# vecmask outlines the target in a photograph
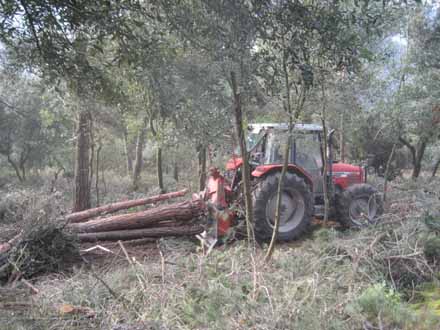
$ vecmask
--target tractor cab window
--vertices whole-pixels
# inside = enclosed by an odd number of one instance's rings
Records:
[[[301,133],[303,132],[295,132],[293,137],[292,150],[291,148],[289,163],[294,163],[310,172],[320,171],[322,167],[322,159],[319,139],[317,134],[309,132]],[[287,132],[283,131],[275,131],[268,134],[266,148],[266,152],[264,162],[266,164],[279,164],[283,163],[283,156],[287,139]]]
[[[287,132],[278,131],[268,134],[267,138],[267,142],[266,151],[264,162],[266,164],[279,164],[283,163],[283,156],[285,148],[287,141]]]
[[[252,151],[261,140],[262,134],[255,133],[249,132],[247,135],[246,143],[247,151]],[[236,155],[240,155],[241,154],[239,145],[237,146],[234,151],[235,156]]]
[[[299,166],[304,168],[310,172],[314,171],[319,170],[323,167],[321,151],[320,143],[319,139],[318,134],[310,133],[306,133],[304,134],[296,134],[295,140],[294,147],[295,152],[293,162]]]

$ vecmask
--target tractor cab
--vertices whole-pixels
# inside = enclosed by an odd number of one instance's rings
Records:
[[[312,124],[298,124],[294,126],[292,143],[289,158],[289,163],[297,166],[305,170],[310,177],[318,176],[322,176],[323,164],[323,152],[321,147],[322,129],[320,126]],[[250,152],[251,164],[257,165],[281,165],[284,161],[284,152],[287,141],[288,133],[288,125],[282,124],[254,124],[249,126],[250,131],[249,138],[254,142]]]

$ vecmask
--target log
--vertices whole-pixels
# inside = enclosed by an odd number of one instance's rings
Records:
[[[134,213],[117,215],[105,218],[93,220],[82,223],[75,223],[68,225],[71,230],[78,233],[102,232],[145,228],[163,221],[173,220],[174,221],[187,221],[200,216],[204,209],[201,202],[197,201],[194,202],[186,201],[184,202],[166,205]]]
[[[175,236],[188,236],[195,235],[200,233],[204,230],[203,226],[199,225],[184,225],[177,227],[170,227],[150,228],[142,229],[124,230],[103,232],[85,233],[78,234],[79,240],[82,242],[111,241],[124,240],[131,240],[149,237],[150,238],[156,237]]]
[[[0,244],[0,254],[8,252],[12,247],[16,243],[21,239],[22,233],[19,233],[7,242],[2,244]]]
[[[186,194],[188,190],[185,189],[180,191],[163,194],[158,195],[136,200],[123,201],[105,205],[95,208],[79,212],[72,213],[66,216],[66,220],[70,223],[75,223],[87,221],[89,219],[95,217],[99,215],[113,213],[121,210],[143,205],[156,203],[165,200],[182,196]]]

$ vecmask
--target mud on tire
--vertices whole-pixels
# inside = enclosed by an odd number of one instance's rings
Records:
[[[298,238],[306,229],[311,221],[313,213],[313,196],[310,188],[302,178],[294,173],[288,172],[285,177],[282,194],[282,210],[280,220],[280,225],[277,237],[277,241],[288,241]],[[275,213],[278,185],[281,173],[277,172],[266,176],[258,185],[253,194],[254,226],[255,238],[260,242],[267,242],[271,240],[273,229],[273,225],[275,218]]]
[[[338,219],[343,226],[347,228],[360,228],[376,222],[377,218],[383,213],[383,205],[381,196],[378,193],[377,189],[369,184],[356,184],[349,187],[336,196],[336,214]]]

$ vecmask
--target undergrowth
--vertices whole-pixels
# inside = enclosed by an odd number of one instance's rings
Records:
[[[34,281],[39,293],[26,298],[32,303],[24,309],[17,310],[5,309],[0,312],[4,329],[106,329],[119,330],[152,329],[328,329],[338,330],[365,329],[406,329],[428,330],[440,328],[440,294],[437,244],[424,242],[438,240],[434,228],[440,219],[435,215],[439,196],[437,182],[424,182],[417,186],[406,182],[391,187],[387,212],[377,225],[360,230],[342,231],[332,228],[322,228],[300,241],[279,245],[270,263],[263,263],[264,250],[249,250],[244,241],[218,247],[206,257],[191,241],[172,239],[161,240],[157,246],[144,248],[161,251],[147,261],[131,255],[128,261],[118,246],[109,255],[110,265],[78,264],[73,273],[46,276]]]

